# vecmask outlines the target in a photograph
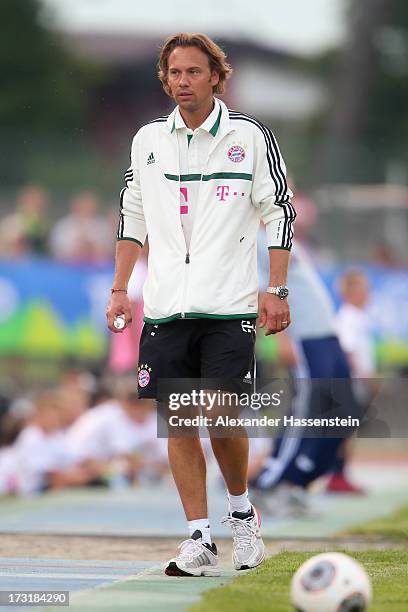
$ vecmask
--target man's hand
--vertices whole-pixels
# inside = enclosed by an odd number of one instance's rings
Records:
[[[108,304],[106,312],[107,322],[109,330],[115,333],[122,333],[125,328],[126,327],[130,327],[132,320],[131,307],[129,299],[126,293],[117,291],[113,293]],[[124,315],[125,317],[126,324],[124,328],[118,330],[114,325],[114,318],[119,315]]]
[[[281,299],[277,296],[269,293],[265,293],[261,295],[260,304],[260,310],[259,327],[265,327],[265,335],[274,334],[286,329],[290,323],[290,311],[287,299]]]

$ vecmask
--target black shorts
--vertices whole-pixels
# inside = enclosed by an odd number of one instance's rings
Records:
[[[250,392],[254,367],[254,352],[256,332],[256,319],[232,319],[224,320],[204,319],[181,319],[158,325],[145,323],[141,334],[138,373],[138,391],[140,399],[157,398],[158,379],[203,379],[212,381],[211,389],[230,387],[230,381],[234,381],[234,390],[241,385],[240,390]]]

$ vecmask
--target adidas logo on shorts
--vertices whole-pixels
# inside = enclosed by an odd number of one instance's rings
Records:
[[[151,152],[147,159],[147,165],[154,163],[155,163],[155,160],[153,152]]]
[[[243,383],[252,383],[252,374],[250,369],[242,380]]]

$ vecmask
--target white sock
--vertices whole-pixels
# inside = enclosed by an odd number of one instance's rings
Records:
[[[249,512],[251,509],[251,504],[249,500],[248,493],[247,489],[243,494],[239,495],[233,495],[228,492],[229,506],[229,511],[231,515],[234,512]]]
[[[197,529],[202,533],[202,543],[211,545],[211,540],[209,518],[204,518],[188,521],[188,527],[190,538]]]

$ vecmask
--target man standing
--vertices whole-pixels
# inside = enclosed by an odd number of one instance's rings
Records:
[[[259,308],[260,324],[267,334],[279,332],[290,324],[290,315],[285,284],[295,214],[290,201],[291,193],[287,186],[285,165],[272,132],[254,118],[228,109],[214,94],[222,94],[231,69],[222,50],[206,35],[181,33],[169,38],[162,48],[159,60],[159,77],[167,94],[178,104],[169,116],[154,120],[139,130],[132,143],[131,166],[125,174],[126,188],[122,191],[114,283],[107,314],[109,328],[115,332],[114,317],[123,314],[128,325],[132,319],[126,291],[128,279],[147,236],[149,240],[148,277],[144,287],[145,321],[140,344],[139,395],[142,399],[156,397],[157,380],[161,378],[245,379],[254,360],[255,320],[258,316],[256,242],[260,219],[266,224],[270,261],[270,286]],[[169,561],[164,571],[169,575],[218,575],[216,546],[211,540],[207,503],[205,460],[199,437],[169,437],[168,449],[170,465],[186,515],[190,537],[180,545],[180,554]],[[246,437],[214,438],[210,441],[228,490],[229,513],[225,520],[233,532],[233,563],[237,570],[255,567],[264,560],[264,547],[259,530],[259,516],[247,497],[248,441]]]

